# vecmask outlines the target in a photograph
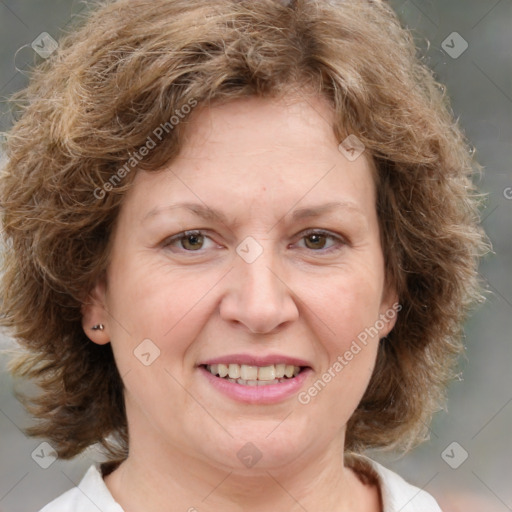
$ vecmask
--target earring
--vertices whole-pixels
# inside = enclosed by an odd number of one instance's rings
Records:
[[[97,324],[92,327],[92,330],[97,331],[97,330],[102,331],[104,330],[104,325],[102,324]]]

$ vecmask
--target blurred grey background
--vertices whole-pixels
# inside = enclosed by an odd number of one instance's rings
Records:
[[[487,206],[483,214],[483,225],[492,241],[495,253],[483,262],[480,272],[491,293],[486,304],[478,309],[466,326],[467,357],[461,362],[461,379],[453,383],[449,391],[448,411],[437,414],[431,427],[431,440],[401,459],[392,454],[371,454],[416,485],[434,494],[447,512],[498,512],[512,510],[512,480],[510,466],[512,458],[512,271],[512,170],[512,0],[391,0],[392,5],[406,26],[412,30],[423,57],[446,87],[456,116],[476,150],[478,160],[486,170],[478,186],[488,195]],[[72,461],[57,460],[46,469],[40,466],[41,440],[26,438],[21,429],[29,424],[30,420],[12,394],[12,381],[5,372],[6,355],[1,355],[0,363],[0,512],[21,512],[36,511],[48,502],[77,483],[96,455],[92,450]],[[44,33],[58,40],[63,31],[72,30],[78,14],[85,14],[88,8],[84,2],[68,0],[0,0],[0,131],[8,129],[12,121],[4,99],[27,84],[26,69],[43,59],[31,46],[35,40],[41,49],[52,42]],[[0,337],[0,348],[7,348],[11,342]]]

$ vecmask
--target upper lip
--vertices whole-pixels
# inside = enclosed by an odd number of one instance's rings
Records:
[[[303,367],[311,367],[311,365],[306,361],[302,359],[278,354],[261,355],[241,354],[230,354],[209,359],[198,364],[201,365],[226,364],[234,364],[256,366],[263,367],[278,364],[284,364]]]

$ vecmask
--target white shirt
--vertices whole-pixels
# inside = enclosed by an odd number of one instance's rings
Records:
[[[93,465],[88,470],[78,486],[66,492],[43,508],[40,512],[124,512],[120,505],[116,502],[105,484],[98,467]],[[383,504],[383,512],[442,512],[434,498],[426,492],[404,481],[400,476],[376,462],[365,457],[377,474],[379,482]]]

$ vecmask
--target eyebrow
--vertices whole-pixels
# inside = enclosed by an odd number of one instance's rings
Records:
[[[170,210],[181,209],[187,210],[199,217],[206,220],[217,221],[228,225],[231,221],[224,213],[218,210],[210,208],[204,205],[196,203],[183,202],[169,205],[156,207],[149,211],[144,217],[143,222],[150,218]],[[337,201],[323,204],[295,209],[292,214],[292,220],[296,221],[308,218],[316,218],[337,209],[342,210],[347,210],[360,215],[364,217],[364,212],[355,203],[347,201]]]

